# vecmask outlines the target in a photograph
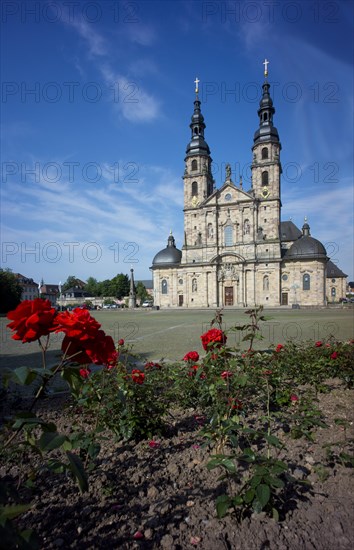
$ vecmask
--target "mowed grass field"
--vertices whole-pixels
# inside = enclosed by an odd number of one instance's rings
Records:
[[[164,358],[170,361],[182,359],[185,353],[191,350],[202,352],[200,335],[210,328],[210,323],[214,315],[214,310],[164,310],[156,311],[139,309],[134,311],[126,310],[118,310],[92,311],[92,315],[101,323],[104,330],[113,337],[115,342],[122,338],[129,344],[133,344],[133,352],[141,356],[142,360],[159,360]],[[300,310],[279,309],[265,310],[264,314],[272,319],[261,324],[261,332],[264,338],[256,347],[263,348],[294,340],[298,342],[325,340],[331,337],[344,341],[354,337],[354,308],[350,306],[345,308]],[[41,365],[41,354],[37,343],[25,344],[11,339],[11,331],[5,327],[9,321],[5,318],[0,318],[1,344],[0,369],[7,367],[14,368],[25,365],[32,367]],[[223,317],[223,328],[227,330],[234,326],[241,326],[249,321],[243,310],[225,310]],[[59,356],[62,336],[53,334],[51,340],[48,356],[48,363],[53,365]],[[228,344],[245,349],[248,344],[241,341],[244,333],[239,331],[228,334]]]

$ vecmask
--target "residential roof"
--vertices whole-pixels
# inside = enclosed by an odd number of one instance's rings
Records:
[[[59,292],[59,286],[54,284],[53,285],[49,284],[44,284],[46,285],[42,285],[40,289],[41,294],[58,294]]]

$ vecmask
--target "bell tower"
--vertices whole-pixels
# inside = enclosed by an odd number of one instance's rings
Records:
[[[263,227],[263,221],[259,218],[259,225],[264,233],[265,230],[269,238],[277,238],[280,219],[280,210],[281,206],[280,191],[280,181],[282,170],[280,158],[281,145],[277,129],[273,124],[273,116],[275,112],[272,99],[269,92],[270,86],[268,79],[268,67],[269,61],[265,58],[264,65],[264,82],[262,86],[262,96],[258,110],[259,126],[254,135],[254,144],[252,148],[253,158],[251,167],[252,173],[252,187],[255,199],[259,199],[262,210],[267,210],[267,215],[265,219],[272,218],[272,227]]]
[[[190,125],[191,131],[191,140],[188,145],[186,150],[184,180],[184,209],[195,208],[209,196],[214,191],[214,181],[211,172],[211,165],[212,161],[209,147],[204,138],[205,123],[200,107],[201,103],[198,96],[200,79],[196,78],[195,83],[195,92],[194,111],[192,116]]]
[[[281,146],[277,129],[273,124],[273,116],[275,112],[272,99],[269,92],[270,86],[268,82],[268,67],[269,61],[265,60],[264,82],[262,87],[263,91],[258,112],[259,122],[259,126],[254,135],[254,144],[252,148],[253,153],[252,172],[252,183],[255,197],[266,200],[280,198],[280,176],[282,171],[280,160],[280,154]]]

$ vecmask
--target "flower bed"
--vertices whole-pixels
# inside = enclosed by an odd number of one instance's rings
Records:
[[[345,488],[353,463],[352,419],[347,401],[353,382],[353,342],[318,342],[299,346],[290,343],[259,352],[252,350],[261,323],[266,322],[261,308],[248,311],[249,323],[231,330],[242,330],[250,346],[246,354],[227,346],[227,334],[222,331],[222,313],[218,311],[209,328],[201,337],[205,355],[201,358],[196,351],[187,351],[182,361],[167,366],[162,363],[146,363],[144,368],[130,368],[126,361],[132,352],[122,339],[114,348],[113,340],[102,331],[99,324],[84,309],[56,315],[48,302],[37,300],[22,305],[9,315],[15,338],[24,342],[38,340],[43,353],[43,369],[18,369],[8,376],[20,384],[31,384],[36,377],[42,381],[35,397],[12,416],[2,432],[4,465],[3,500],[0,515],[0,528],[13,542],[36,537],[20,530],[37,526],[36,535],[46,548],[60,546],[77,548],[100,547],[100,532],[110,532],[110,542],[121,548],[136,544],[147,548],[228,547],[251,548],[245,544],[236,546],[237,534],[256,525],[254,544],[266,544],[267,537],[285,537],[285,527],[321,502],[330,503],[318,499],[319,486],[341,473],[338,488]],[[46,411],[42,397],[51,378],[59,373],[70,387],[71,396],[66,409]],[[61,362],[49,370],[45,361],[50,333],[64,331]],[[59,505],[64,519],[50,534],[49,523],[40,507],[45,501],[54,513]],[[308,522],[308,529],[296,548],[309,547],[322,528],[317,520]],[[351,525],[341,511],[343,548],[349,547]],[[343,408],[327,410],[334,396],[345,401]],[[81,506],[91,509],[87,516],[90,529],[77,512]],[[90,371],[90,363],[105,365],[102,369]],[[14,464],[20,460],[25,465],[21,470]],[[65,504],[69,497],[71,511],[70,515]],[[92,513],[93,506],[104,518]],[[52,499],[57,490],[61,499]],[[338,387],[334,391],[329,380]],[[73,481],[79,486],[76,494]]]

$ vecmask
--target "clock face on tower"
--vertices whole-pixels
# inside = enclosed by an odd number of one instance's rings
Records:
[[[195,207],[198,206],[199,202],[198,198],[199,197],[195,196],[191,199],[193,200],[191,201],[193,206]]]
[[[268,187],[263,187],[262,190],[262,197],[264,198],[268,198],[270,194]]]

